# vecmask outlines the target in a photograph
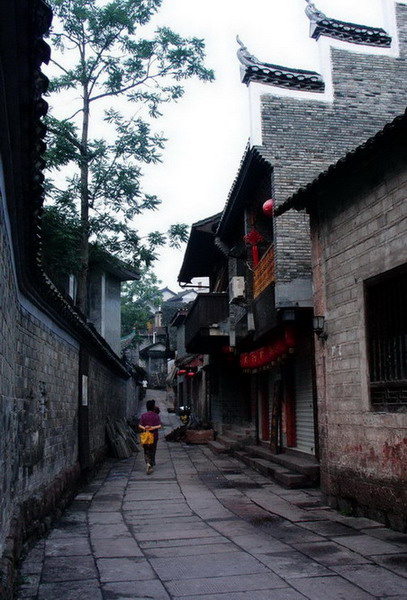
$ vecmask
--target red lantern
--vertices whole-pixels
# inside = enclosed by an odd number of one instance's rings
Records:
[[[249,353],[249,368],[255,368],[257,365],[257,355],[255,351]]]
[[[264,366],[267,362],[266,348],[265,350],[264,346],[257,351],[257,364],[260,368],[260,366]]]
[[[178,370],[178,375],[183,375],[187,373],[186,369],[182,369]]]
[[[262,366],[264,361],[264,355],[263,348],[261,348],[255,351],[255,367],[258,368]]]
[[[265,201],[262,207],[263,213],[268,217],[273,217],[274,203],[273,199],[267,199],[269,200]]]

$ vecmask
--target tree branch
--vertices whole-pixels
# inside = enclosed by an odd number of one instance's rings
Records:
[[[67,39],[75,45],[78,46],[79,44],[78,40],[71,36],[63,32],[64,33],[57,33],[53,32],[51,35],[56,38],[62,38],[62,37]]]
[[[81,112],[83,112],[83,107],[82,107],[77,110],[77,111],[67,118],[68,121],[72,120],[75,116]]]
[[[82,145],[76,138],[72,136],[69,132],[65,131],[63,134],[69,142],[73,144],[82,154],[84,150],[84,149]],[[49,131],[57,136],[61,135],[61,132],[51,126],[47,126]]]
[[[50,62],[56,66],[67,75],[69,76],[70,74],[69,70],[66,69],[60,64],[56,61],[54,59],[50,58]]]

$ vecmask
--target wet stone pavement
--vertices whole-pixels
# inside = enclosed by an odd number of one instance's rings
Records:
[[[17,600],[125,600],[367,600],[380,599],[407,600],[407,536],[390,530],[371,520],[344,516],[324,505],[319,490],[286,490],[230,457],[215,456],[204,446],[188,446],[177,443],[166,443],[163,437],[179,420],[162,409],[164,429],[157,453],[157,466],[152,475],[146,475],[142,452],[126,460],[112,460],[106,463],[95,479],[78,496],[48,537],[38,542],[22,564]]]

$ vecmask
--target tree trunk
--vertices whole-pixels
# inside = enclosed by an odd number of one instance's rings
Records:
[[[88,146],[89,124],[89,114],[90,110],[87,86],[85,85],[83,89],[84,93],[83,108],[82,138],[81,161],[80,169],[81,189],[80,197],[81,199],[81,233],[80,256],[80,267],[78,279],[77,306],[85,316],[87,316],[88,306],[87,298],[88,286],[89,256],[89,169]]]

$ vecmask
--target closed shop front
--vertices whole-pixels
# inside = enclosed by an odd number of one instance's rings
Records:
[[[314,416],[312,370],[312,349],[310,341],[303,340],[303,343],[299,344],[297,352],[295,356],[295,398],[296,432],[296,449],[307,454],[315,454],[315,437]]]

